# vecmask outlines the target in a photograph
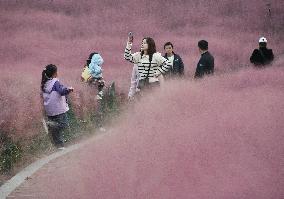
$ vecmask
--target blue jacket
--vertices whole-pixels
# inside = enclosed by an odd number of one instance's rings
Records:
[[[94,54],[88,67],[89,67],[90,72],[92,76],[92,77],[97,78],[98,78],[102,77],[102,67],[101,67],[104,61],[102,57],[101,58],[100,54]]]
[[[173,76],[177,75],[178,76],[183,76],[184,74],[184,64],[180,56],[179,55],[174,53],[174,59],[172,68],[166,73],[166,75]],[[167,54],[165,54],[164,57],[168,60]]]

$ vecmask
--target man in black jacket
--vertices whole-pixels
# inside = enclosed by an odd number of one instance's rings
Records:
[[[250,58],[250,62],[254,64],[254,65],[258,67],[262,67],[267,64],[271,63],[273,61],[274,57],[272,49],[267,49],[267,39],[265,37],[261,37],[259,40],[259,49],[255,49],[252,54]]]
[[[180,56],[179,55],[174,53],[173,48],[173,44],[170,42],[168,42],[164,44],[165,55],[164,56],[166,59],[170,61],[172,67],[171,68],[166,74],[166,78],[171,77],[182,77],[184,74],[184,65],[182,60]]]
[[[201,57],[197,65],[196,71],[195,74],[194,78],[201,78],[205,75],[213,74],[214,72],[214,58],[208,51],[208,42],[204,40],[202,40],[198,42],[199,51],[201,55]]]

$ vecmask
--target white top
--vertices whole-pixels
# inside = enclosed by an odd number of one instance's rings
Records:
[[[138,68],[137,64],[134,64],[132,72],[131,81],[130,87],[128,95],[129,98],[130,96],[130,98],[134,96],[138,89],[139,77]]]
[[[149,82],[151,83],[159,81],[158,76],[168,71],[171,67],[171,66],[170,62],[166,59],[159,53],[154,53],[152,59],[151,63],[151,67],[149,67],[150,65],[149,55],[143,55],[142,57],[140,51],[133,54],[131,52],[132,43],[127,43],[127,45],[125,49],[124,58],[128,61],[132,63],[137,64],[138,67],[139,79],[140,80],[144,79],[149,78]]]
[[[169,57],[168,58],[168,59],[172,67],[173,67],[174,57],[174,55],[173,55]]]

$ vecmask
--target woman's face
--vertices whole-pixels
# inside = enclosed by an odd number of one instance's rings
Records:
[[[143,38],[141,45],[141,50],[143,51],[148,50],[148,45],[145,38],[144,40]]]

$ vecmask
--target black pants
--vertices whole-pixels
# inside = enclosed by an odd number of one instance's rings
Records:
[[[64,145],[64,139],[63,134],[64,130],[68,127],[68,121],[67,114],[65,113],[62,114],[54,116],[48,116],[48,121],[49,119],[50,123],[48,126],[48,129],[50,133],[54,143],[56,147],[63,147]]]

